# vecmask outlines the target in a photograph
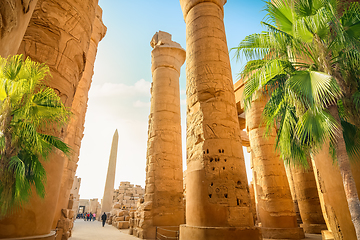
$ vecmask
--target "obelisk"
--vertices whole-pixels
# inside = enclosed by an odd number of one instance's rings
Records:
[[[101,213],[102,212],[110,212],[112,204],[112,200],[114,189],[115,176],[116,168],[117,153],[118,145],[118,131],[116,130],[114,134],[111,149],[108,168],[107,175],[104,192],[102,203]]]
[[[233,240],[237,239],[248,240],[262,239],[258,229],[254,226],[247,179],[240,135],[240,130],[236,105],[228,50],[223,19],[224,15],[223,6],[227,0],[179,0],[186,24],[186,43],[187,47],[186,60],[186,66],[187,84],[186,88],[187,102],[187,163],[186,186],[186,225],[180,225],[180,240],[194,239],[199,240]]]

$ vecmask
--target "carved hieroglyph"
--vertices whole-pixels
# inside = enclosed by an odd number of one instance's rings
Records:
[[[151,41],[152,51],[152,75],[153,79],[151,91],[151,108],[149,118],[146,173],[145,201],[140,211],[141,218],[140,222],[135,222],[140,224],[135,224],[133,231],[133,235],[141,238],[150,239],[155,239],[155,227],[160,226],[178,226],[184,223],[183,182],[182,155],[181,132],[180,95],[179,85],[180,69],[184,62],[186,57],[185,50],[177,43],[171,40],[171,35],[165,32],[160,31],[153,36]]]
[[[113,199],[114,187],[116,168],[117,153],[118,145],[118,140],[119,136],[118,135],[118,131],[116,130],[113,137],[111,149],[107,174],[103,197],[102,201],[101,212],[106,212],[106,213],[110,212],[112,205]]]
[[[55,229],[61,213],[61,209],[66,208],[70,192],[71,187],[73,183],[79,157],[80,150],[84,129],[85,117],[87,109],[88,95],[92,80],[95,59],[98,45],[105,35],[107,29],[102,21],[102,9],[97,5],[96,12],[96,16],[93,23],[90,45],[86,57],[87,59],[84,72],[76,90],[74,100],[71,109],[73,115],[68,125],[66,133],[65,141],[72,149],[72,155],[68,158],[65,159],[65,161],[60,193],[53,225]]]
[[[192,239],[196,235],[198,240],[208,239],[240,239],[249,240],[260,239],[259,231],[254,226],[250,203],[249,191],[241,142],[237,110],[235,104],[235,99],[227,44],[223,19],[223,6],[226,0],[179,0],[186,24],[187,40],[187,64],[186,68],[187,76],[187,158],[186,191],[186,225],[180,225],[180,240]]]
[[[0,0],[0,56],[5,57],[9,55],[15,55],[17,52],[24,35],[29,23],[31,17],[36,6],[37,0]]]
[[[50,0],[38,0],[38,1],[18,52],[30,57],[33,61],[44,62],[49,66],[52,76],[47,83],[48,86],[54,89],[59,95],[67,107],[71,107],[75,95],[76,89],[83,73],[86,61],[86,53],[89,48],[90,38],[92,31],[92,26],[95,16],[95,11],[97,4],[97,0],[64,0],[60,1]],[[47,180],[45,189],[46,195],[44,199],[41,199],[34,193],[28,204],[25,205],[21,211],[0,221],[0,237],[30,237],[36,235],[40,235],[49,234],[51,230],[59,195],[65,157],[56,151],[50,157],[50,161],[43,163],[47,174]],[[63,138],[66,134],[65,128],[60,131],[54,131],[57,136]]]
[[[275,148],[276,136],[274,127],[269,137],[263,137],[266,130],[264,125],[261,125],[262,121],[262,113],[266,102],[264,98],[259,94],[258,98],[251,103],[251,107],[246,114],[247,129],[249,136],[252,154],[253,167],[256,174],[255,183],[258,203],[257,208],[260,217],[262,229],[262,234],[264,238],[279,239],[301,239],[305,237],[303,229],[298,228],[296,215],[294,211],[294,207],[286,174],[284,164]]]

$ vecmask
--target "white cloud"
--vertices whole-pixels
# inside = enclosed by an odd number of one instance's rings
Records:
[[[139,100],[137,100],[137,101],[133,103],[133,106],[138,108],[147,107],[149,108],[151,104],[149,100],[149,102],[143,102]]]
[[[94,84],[89,92],[89,97],[113,97],[111,96],[123,97],[136,96],[140,94],[142,96],[150,96],[150,92],[151,82],[148,82],[143,79],[142,79],[138,81],[133,85],[127,85],[120,83],[109,83],[109,82],[99,85]]]

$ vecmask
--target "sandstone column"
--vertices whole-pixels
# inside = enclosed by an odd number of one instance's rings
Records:
[[[327,145],[324,145],[321,151],[313,156],[313,165],[321,206],[325,220],[329,230],[331,231],[335,240],[357,240],[354,227],[351,218],[340,173],[337,164],[334,164],[329,152]],[[323,233],[323,239],[331,239],[329,238],[324,238],[328,234],[324,230]]]
[[[297,196],[296,194],[294,181],[291,169],[290,168],[290,167],[285,165],[285,168],[288,181],[290,189],[291,195],[293,202],[294,206],[294,210],[296,214],[297,218],[297,223],[299,227],[302,223],[303,223],[301,217],[298,204]]]
[[[8,57],[10,55],[16,55],[20,45],[36,5],[37,0],[28,1],[20,0],[0,0],[0,38],[0,56],[4,58]]]
[[[261,116],[266,102],[261,96],[252,102],[251,107],[246,115],[247,121],[247,125],[252,153],[254,169],[256,173],[256,177],[255,182],[257,191],[258,207],[261,222],[263,238],[278,239],[301,239],[305,237],[303,229],[298,228],[296,215],[294,211],[294,207],[287,178],[283,161],[275,150],[275,144],[276,140],[275,129],[272,129],[271,136],[264,138],[265,127],[260,124],[262,120]]]
[[[183,12],[187,30],[187,65],[186,69],[187,75],[187,149],[186,204],[186,225],[180,225],[180,240],[194,239],[201,240],[205,239],[209,240],[234,239],[252,240],[261,238],[258,229],[254,227],[250,201],[248,185],[240,136],[240,131],[236,106],[228,51],[223,20],[224,15],[223,6],[227,0],[179,0]]]
[[[309,169],[304,169],[303,167],[291,165],[290,168],[291,174],[293,178],[296,195],[301,218],[303,222],[300,226],[304,229],[305,233],[321,234],[321,230],[327,230],[327,228],[322,212],[318,193],[314,174],[311,162],[309,162]]]
[[[85,117],[87,109],[88,93],[91,85],[93,73],[94,64],[96,56],[98,44],[106,34],[106,28],[102,21],[102,9],[97,5],[96,12],[96,16],[93,23],[90,45],[86,57],[86,63],[84,72],[77,88],[71,110],[73,115],[68,125],[66,133],[65,142],[71,146],[73,152],[71,156],[65,159],[64,169],[61,184],[61,188],[55,216],[53,226],[54,229],[57,224],[63,224],[59,222],[62,209],[66,209],[67,207],[71,188],[73,184],[79,158],[81,143],[83,136]]]
[[[114,187],[116,168],[117,153],[118,145],[118,131],[116,130],[113,137],[110,156],[109,158],[109,162],[106,180],[102,202],[101,211],[102,213],[105,212],[107,213],[110,212],[112,206]]]
[[[74,97],[76,89],[83,73],[86,61],[86,53],[89,47],[92,26],[95,16],[95,11],[97,4],[97,0],[64,0],[60,1],[44,0],[38,0],[37,4],[21,44],[18,52],[30,57],[33,61],[44,62],[50,67],[52,76],[47,83],[48,86],[54,88],[61,98],[67,107],[71,107]],[[0,221],[0,237],[6,237],[10,238],[14,237],[29,237],[37,235],[48,236],[51,230],[59,195],[65,157],[55,150],[50,157],[50,161],[43,163],[47,176],[47,180],[45,189],[46,193],[45,199],[41,199],[34,193],[29,202],[18,212]],[[55,129],[48,130],[63,139],[65,135],[65,128],[60,131]]]
[[[149,119],[148,139],[147,148],[146,182],[143,213],[141,214],[142,226],[137,226],[133,234],[141,238],[150,239],[155,239],[155,228],[161,226],[178,226],[184,223],[183,180],[182,157],[181,130],[180,95],[179,85],[180,69],[184,62],[186,57],[185,50],[177,43],[171,40],[171,35],[165,32],[159,31],[153,37],[151,41],[152,51],[152,69],[151,107]]]

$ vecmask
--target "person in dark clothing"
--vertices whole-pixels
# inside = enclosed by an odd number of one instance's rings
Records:
[[[102,216],[101,217],[102,223],[102,227],[104,227],[106,219],[107,219],[107,216],[105,212],[104,212]]]

